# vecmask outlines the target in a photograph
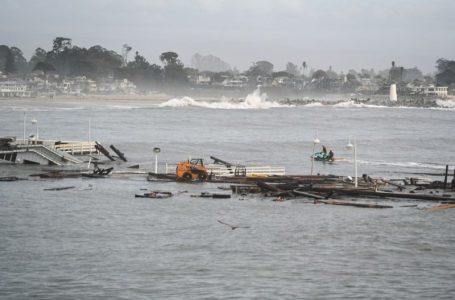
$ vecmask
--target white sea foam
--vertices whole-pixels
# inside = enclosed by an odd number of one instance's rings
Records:
[[[303,106],[308,107],[321,107],[325,105],[319,102],[313,102],[311,103],[306,104]]]
[[[358,104],[353,101],[343,101],[345,102],[340,102],[333,105],[334,107],[347,108],[357,108],[362,107],[362,104]]]
[[[368,165],[385,166],[403,167],[408,168],[416,168],[435,169],[445,169],[445,165],[440,165],[428,163],[408,162],[395,162],[375,161],[359,161],[359,163]]]
[[[120,105],[115,105],[111,106],[112,109],[125,110],[131,110],[140,108],[138,106],[134,106]]]
[[[436,100],[436,104],[440,107],[445,108],[455,109],[455,101],[449,100],[445,101],[447,100],[442,100],[438,99],[440,100]]]
[[[334,107],[343,108],[387,108],[387,106],[376,105],[360,103],[356,103],[355,101],[349,100],[350,101],[345,101],[337,103],[333,105]]]
[[[189,106],[206,108],[213,109],[268,109],[272,108],[293,107],[293,105],[286,105],[273,101],[268,101],[266,93],[260,93],[260,89],[256,89],[253,93],[249,94],[245,99],[238,101],[228,100],[224,97],[219,101],[210,102],[204,101],[197,101],[190,97],[176,98],[167,101],[159,105],[161,107],[189,107]]]

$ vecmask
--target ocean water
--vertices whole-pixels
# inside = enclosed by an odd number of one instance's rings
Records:
[[[0,183],[0,299],[352,299],[429,299],[453,299],[455,295],[455,210],[430,213],[422,209],[435,204],[416,201],[417,207],[402,207],[412,202],[380,200],[395,207],[383,210],[317,205],[301,200],[278,202],[256,196],[234,196],[230,199],[210,199],[189,197],[202,192],[221,192],[216,184],[199,184],[146,182],[145,175],[124,174],[105,179],[32,180]],[[309,174],[314,136],[344,160],[331,164],[315,162],[314,173],[354,176],[353,152],[345,149],[349,139],[356,141],[359,175],[364,173],[376,178],[404,178],[416,173],[443,173],[446,164],[455,167],[455,112],[449,103],[436,109],[376,107],[353,104],[292,106],[269,101],[261,94],[252,94],[241,100],[200,102],[190,98],[174,99],[164,103],[141,101],[119,101],[0,100],[0,136],[22,136],[25,112],[28,135],[37,131],[30,119],[37,118],[40,138],[63,140],[87,140],[90,119],[92,138],[107,146],[113,144],[128,156],[129,163],[113,163],[114,170],[126,170],[127,166],[138,163],[143,171],[152,171],[155,157],[152,148],[160,147],[159,161],[161,171],[165,162],[174,163],[192,157],[202,157],[208,162],[210,154],[231,162],[252,166],[268,165],[285,167],[288,174]],[[42,171],[43,166],[15,166],[0,164],[0,176],[16,175],[22,177]],[[144,189],[173,191],[177,195],[168,199],[142,199],[133,195],[144,193]],[[66,191],[47,191],[43,189],[64,186],[75,186]],[[233,230],[216,220],[244,227]]]

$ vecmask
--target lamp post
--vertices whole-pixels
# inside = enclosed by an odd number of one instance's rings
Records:
[[[36,126],[35,142],[35,144],[37,144],[38,136],[39,138],[38,134],[39,136],[38,122],[36,118],[33,118],[31,122]]]
[[[314,159],[315,148],[316,144],[319,144],[320,142],[320,141],[316,136],[315,139],[313,141],[313,147],[312,154],[311,159],[312,157],[311,164],[311,173],[309,174],[313,175]]]
[[[351,143],[351,139],[349,137],[348,143],[346,146],[347,149],[349,150],[353,149],[354,151],[354,172],[355,170],[354,179],[355,186],[356,188],[358,187],[357,170],[357,152],[356,141],[354,138],[354,144]]]
[[[24,111],[23,126],[23,144],[27,143],[26,142],[26,114]]]
[[[89,118],[88,123],[88,143],[89,151],[89,155],[91,155],[91,149],[92,151],[91,142],[91,118]]]
[[[155,174],[157,174],[158,166],[158,153],[160,153],[160,148],[156,147],[153,150],[153,151],[155,154]]]

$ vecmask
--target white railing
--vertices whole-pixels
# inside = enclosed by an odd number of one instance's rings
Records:
[[[244,169],[246,172],[246,176],[250,177],[259,176],[257,177],[264,176],[285,176],[285,167],[260,166],[249,166]],[[235,176],[236,170],[235,166],[229,167],[218,165],[208,165],[209,173],[210,173],[216,176],[225,177],[231,177]],[[237,169],[237,173],[242,173],[242,168]]]
[[[73,163],[81,163],[82,161],[71,155],[63,151],[61,151],[58,149],[52,148],[48,146],[44,145],[42,146],[43,148],[41,149],[44,149],[53,155],[60,158]]]
[[[75,142],[73,143],[67,143],[54,145],[53,147],[58,150],[73,154],[88,154],[92,153],[95,154],[99,154],[98,150],[95,147],[95,142]]]
[[[67,153],[56,149],[51,148],[45,145],[21,145],[13,151],[18,152],[31,152],[55,164],[56,165],[61,166],[65,162],[77,163],[81,163],[81,161]]]
[[[173,164],[165,163],[165,174],[176,174],[176,170],[177,164]]]
[[[252,167],[245,167],[246,175],[250,177],[259,176],[257,177],[264,176],[285,176],[285,167],[261,166]],[[236,168],[235,165],[229,168],[225,166],[221,165],[214,164],[210,164],[206,166],[208,169],[208,173],[215,176],[224,177],[234,177]],[[175,174],[177,164],[170,164],[166,163],[165,168],[165,174]],[[239,173],[241,173],[241,169],[238,169]]]
[[[94,154],[98,155],[101,153],[95,148],[96,142],[76,141],[64,141],[59,144],[54,144],[57,142],[54,140],[44,140],[40,139],[38,140],[32,139],[28,139],[24,140],[20,139],[15,142],[19,145],[44,145],[49,147],[55,149],[68,153],[77,155],[90,154]]]

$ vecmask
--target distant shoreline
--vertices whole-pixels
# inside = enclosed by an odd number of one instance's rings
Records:
[[[157,94],[139,95],[107,95],[93,94],[81,96],[75,96],[59,95],[52,97],[41,96],[35,97],[0,97],[0,101],[41,101],[52,102],[63,101],[74,102],[81,101],[79,102],[100,101],[136,101],[156,103],[160,103],[176,98],[181,98],[185,96],[181,95],[171,95],[163,93],[155,93]],[[198,101],[208,101],[219,100],[220,98],[216,96],[189,96]]]
[[[75,96],[57,95],[59,96],[49,97],[42,96],[36,97],[0,97],[0,101],[11,100],[16,100],[21,101],[25,100],[34,101],[79,101],[96,100],[117,101],[129,101],[131,100],[160,102],[169,100],[173,97],[165,94],[158,94],[154,95],[93,95]]]
[[[60,102],[80,102],[80,103],[96,101],[117,102],[131,102],[135,101],[142,102],[147,102],[153,104],[159,104],[175,98],[181,98],[184,96],[179,96],[162,93],[155,93],[157,94],[139,95],[106,95],[94,94],[79,96],[60,95],[52,97],[38,96],[40,97],[0,97],[0,101],[10,101],[31,102],[38,101],[51,103]],[[346,101],[354,99],[346,95],[332,94],[327,94],[323,96],[313,95],[313,97],[308,97],[292,99],[291,101],[322,101],[325,97],[342,96],[337,101],[344,100]],[[216,96],[205,96],[200,95],[196,96],[189,96],[197,101],[206,101],[210,102],[220,100],[220,98]],[[371,95],[361,97],[361,99],[366,98],[373,100],[373,99],[377,100],[380,98],[388,99],[387,95]],[[450,101],[455,101],[455,95],[450,95],[443,100]],[[268,101],[276,101],[281,99],[269,97]],[[406,99],[408,96],[402,96],[402,99]],[[332,98],[331,101],[335,101]]]

